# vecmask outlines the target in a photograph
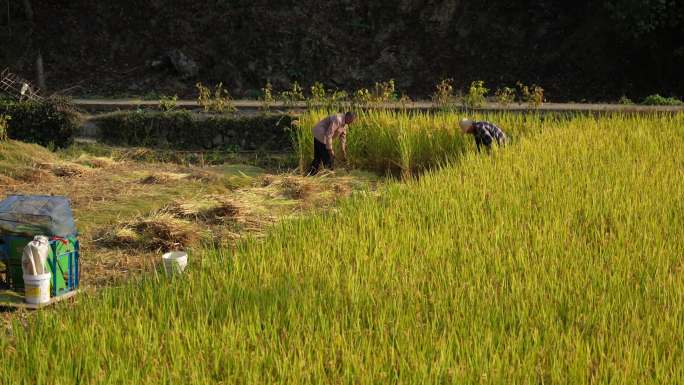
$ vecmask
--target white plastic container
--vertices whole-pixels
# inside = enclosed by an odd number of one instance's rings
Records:
[[[33,240],[26,245],[23,251],[22,258],[22,270],[24,275],[39,275],[47,273],[46,264],[49,252],[49,239],[45,236],[35,236]]]
[[[173,252],[170,252],[163,255],[162,258],[164,265],[165,271],[168,277],[175,274],[181,274],[185,269],[187,265],[188,260],[188,256],[186,252],[177,251]]]
[[[50,293],[49,289],[51,274],[52,273],[49,272],[37,275],[23,275],[25,291],[25,302],[32,304],[43,304],[50,301]]]

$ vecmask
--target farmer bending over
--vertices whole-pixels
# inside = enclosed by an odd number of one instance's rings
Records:
[[[480,146],[483,145],[489,150],[491,149],[491,145],[494,140],[497,144],[501,146],[508,142],[508,138],[502,130],[493,124],[485,121],[474,121],[467,119],[463,119],[460,123],[460,128],[464,134],[472,134],[474,137],[478,152],[480,152]]]
[[[351,112],[345,112],[347,113],[330,115],[316,124],[312,129],[314,140],[314,158],[309,171],[308,175],[316,175],[320,169],[321,163],[326,167],[332,170],[334,166],[334,160],[333,139],[339,138],[341,146],[342,158],[346,159],[346,140],[347,126],[353,123],[355,119],[355,114]]]

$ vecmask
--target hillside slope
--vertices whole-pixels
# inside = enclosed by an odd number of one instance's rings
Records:
[[[226,83],[237,96],[252,96],[269,80],[279,89],[296,79],[308,85],[317,79],[329,86],[350,89],[394,77],[399,87],[415,96],[428,96],[437,80],[452,76],[459,87],[479,78],[494,86],[513,85],[518,81],[541,84],[553,101],[615,99],[624,94],[636,99],[650,93],[684,95],[684,81],[678,72],[684,65],[684,21],[681,17],[682,1],[650,2],[629,0],[568,2],[554,1],[453,1],[407,0],[395,2],[350,0],[337,2],[279,0],[195,1],[75,1],[34,2],[35,28],[30,34],[20,2],[11,2],[7,14],[0,15],[0,35],[6,43],[0,50],[0,65],[8,65],[31,77],[34,58],[39,49],[44,55],[51,90],[69,89],[76,94],[142,94],[152,91],[192,94],[195,80]],[[184,80],[169,72],[145,66],[172,49],[178,49],[198,63],[199,76]]]

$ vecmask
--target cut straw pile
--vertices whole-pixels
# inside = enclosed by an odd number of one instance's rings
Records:
[[[202,240],[208,241],[221,242],[225,234],[230,234],[229,240],[233,240],[239,237],[238,232],[242,230],[257,232],[263,229],[266,224],[272,223],[271,218],[258,215],[245,204],[233,199],[221,196],[209,196],[191,200],[178,200],[163,209],[127,222],[114,228],[103,231],[100,235],[100,241],[104,246],[117,247],[121,248],[126,247],[144,250],[177,250],[197,245]]]
[[[327,178],[328,174],[322,174],[322,176],[314,178],[295,175],[288,175],[283,177],[271,175],[264,176],[261,180],[261,186],[268,191],[270,198],[281,197],[298,201],[301,207],[315,206],[324,206],[335,201],[339,198],[351,195],[352,188],[349,181],[342,178]]]
[[[79,164],[75,163],[63,162],[57,163],[37,163],[36,168],[40,170],[45,170],[50,172],[58,177],[72,178],[76,178],[88,175],[92,172],[92,170]]]
[[[113,167],[121,163],[113,159],[108,157],[100,157],[83,154],[79,158],[75,160],[75,163],[89,167],[94,168],[100,168],[104,169]]]
[[[183,173],[160,172],[154,173],[142,179],[139,183],[146,184],[167,184],[179,181],[187,178],[191,175]]]
[[[135,219],[102,234],[101,241],[108,246],[123,247],[132,247],[147,250],[178,250],[196,244],[200,237],[200,231],[192,222],[178,218],[169,212],[159,211],[149,215]]]
[[[284,177],[280,177],[272,175],[262,177],[261,186],[267,188],[272,191],[272,195],[281,195],[289,199],[302,200],[307,200],[311,198],[317,193],[326,188],[312,178],[290,175]]]

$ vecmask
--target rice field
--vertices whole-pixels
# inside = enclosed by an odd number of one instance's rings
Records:
[[[349,161],[342,166],[350,168],[360,168],[397,177],[406,177],[418,175],[428,170],[438,168],[447,163],[458,159],[466,152],[474,148],[472,139],[461,134],[458,122],[466,115],[454,113],[400,112],[376,109],[357,111],[358,118],[350,128],[347,141],[349,156]],[[519,137],[553,127],[571,117],[562,115],[517,114],[503,112],[486,114],[476,113],[468,115],[472,119],[493,121],[515,140]],[[313,140],[310,128],[332,112],[324,110],[313,110],[301,115],[293,132],[293,143],[302,170],[307,168],[313,156]]]
[[[385,185],[378,197],[355,194],[340,203],[336,210],[278,223],[263,240],[246,240],[234,250],[206,250],[201,258],[193,258],[187,276],[173,281],[157,274],[81,297],[74,303],[34,314],[25,325],[16,321],[0,340],[0,384],[60,384],[85,383],[130,384],[262,384],[266,383],[359,384],[670,384],[684,382],[684,235],[684,115],[575,117],[555,120],[516,115],[487,116],[516,137],[514,145],[488,156],[473,153],[472,144],[454,133],[457,115],[406,117],[379,111],[362,118],[351,134],[350,153],[354,166],[385,170],[389,165],[402,172],[420,170],[423,176]],[[308,146],[298,147],[304,161]],[[314,114],[301,120],[312,123]]]

